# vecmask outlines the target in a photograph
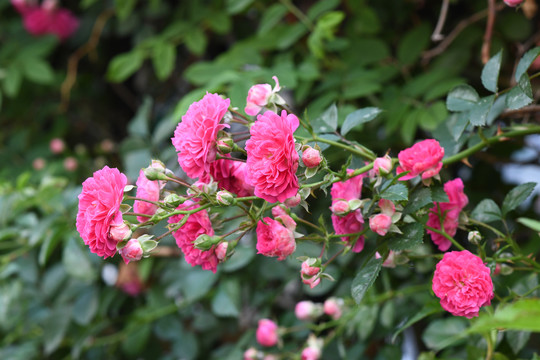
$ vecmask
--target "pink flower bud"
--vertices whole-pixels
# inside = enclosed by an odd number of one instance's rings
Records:
[[[381,199],[378,204],[380,208],[382,213],[387,215],[390,217],[392,217],[394,215],[395,211],[395,206],[393,202],[389,200],[385,199]]]
[[[127,243],[123,248],[118,251],[127,265],[130,261],[138,261],[142,258],[143,254],[143,250],[140,243],[139,243],[138,239],[132,239],[127,242]]]
[[[318,262],[313,259],[308,259],[302,263],[301,268],[301,276],[303,283],[309,285],[312,289],[320,283],[320,276],[321,268],[317,266],[311,266]]]
[[[276,218],[282,215],[288,215],[284,208],[281,206],[279,205],[272,208],[272,215]]]
[[[390,250],[388,255],[384,262],[383,262],[382,266],[388,268],[395,268],[396,266],[396,254],[394,251]],[[377,252],[376,251],[375,257],[378,259],[382,258],[381,257],[381,255]]]
[[[319,348],[311,347],[306,347],[308,348],[304,348],[301,354],[301,360],[319,360],[321,355],[321,351]]]
[[[331,207],[331,211],[336,215],[343,215],[347,214],[350,210],[349,203],[343,200],[334,201]]]
[[[131,237],[132,233],[128,225],[126,225],[123,221],[116,224],[111,224],[110,228],[109,229],[109,237],[117,242],[124,241],[122,240],[127,240]]]
[[[291,208],[295,207],[299,205],[301,201],[301,197],[300,194],[297,193],[296,195],[285,200],[284,204],[289,208]]]
[[[310,301],[301,301],[296,304],[295,309],[295,313],[296,317],[300,320],[314,320],[322,314],[322,310],[321,306]]]
[[[253,347],[246,350],[243,355],[243,360],[257,360],[258,358],[258,351],[254,348]]]
[[[72,172],[76,170],[78,166],[78,162],[74,157],[68,156],[70,157],[65,158],[63,162],[64,169],[70,172]]]
[[[221,190],[216,193],[216,200],[220,205],[224,205],[226,206],[234,204],[235,200],[234,196],[229,192],[225,190]]]
[[[49,145],[51,152],[55,154],[59,154],[63,152],[65,148],[65,145],[63,140],[59,138],[55,138],[51,140]]]
[[[369,224],[372,231],[382,236],[386,235],[391,225],[392,225],[392,221],[391,217],[385,214],[377,214],[377,215],[370,217]]]
[[[266,347],[270,347],[276,345],[278,341],[278,327],[276,323],[268,319],[261,319],[258,323],[258,327],[256,332],[256,336],[257,342],[261,345]]]
[[[523,3],[523,0],[504,0],[504,3],[509,6],[511,7],[515,7]]]
[[[342,308],[344,304],[343,299],[332,297],[325,301],[323,306],[324,308],[324,313],[330,316],[334,319],[339,319],[342,315]]]
[[[320,151],[308,146],[307,149],[304,150],[302,154],[302,160],[305,166],[309,168],[313,168],[319,166],[322,160],[321,156]]]
[[[283,223],[284,226],[289,230],[293,232],[295,231],[296,227],[296,223],[289,215],[285,214],[277,217],[276,219]]]
[[[376,174],[379,175],[385,175],[391,172],[392,168],[392,160],[390,156],[388,155],[383,156],[385,157],[376,158],[374,162],[373,168]]]
[[[253,116],[257,115],[264,106],[268,105],[271,97],[281,89],[279,85],[278,77],[274,76],[273,78],[276,83],[276,85],[273,90],[270,84],[258,84],[253,86],[249,89],[247,98],[246,100],[247,104],[245,108],[246,114]]]
[[[39,157],[41,158],[36,158],[32,163],[32,167],[36,170],[38,171],[43,169],[45,167],[46,163],[46,162],[43,158]]]
[[[225,260],[226,259],[227,251],[229,243],[225,241],[220,243],[219,243],[216,248],[215,252],[217,259],[221,262]]]

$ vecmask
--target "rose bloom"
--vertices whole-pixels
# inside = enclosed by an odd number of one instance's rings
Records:
[[[200,176],[205,172],[209,172],[211,163],[215,160],[217,153],[216,145],[218,132],[230,125],[220,123],[230,104],[230,100],[221,98],[218,94],[206,94],[200,101],[192,103],[175,130],[172,142],[178,153],[178,162],[187,175],[192,178],[196,178]]]
[[[257,243],[256,247],[259,254],[270,257],[277,256],[280,261],[285,259],[286,257],[294,252],[296,248],[296,244],[293,231],[283,225],[279,222],[266,216],[263,221],[259,221],[256,229],[257,237]]]
[[[515,7],[523,3],[523,0],[504,0],[504,3],[509,6],[511,7]]]
[[[481,258],[473,254],[466,250],[462,251],[454,251],[445,253],[442,260],[436,265],[436,269],[434,274],[432,287],[436,296],[440,298],[441,306],[455,316],[463,316],[470,318],[478,316],[479,309],[483,306],[489,305],[494,295],[493,288],[493,284],[488,267],[484,265]]]
[[[47,34],[52,34],[57,36],[60,40],[64,40],[70,37],[77,29],[79,25],[79,21],[68,9],[49,9],[42,7],[34,6],[30,6],[23,12],[23,24],[28,33],[35,36],[39,36]]]
[[[311,289],[312,288],[316,287],[320,282],[321,281],[320,277],[321,269],[320,267],[312,266],[309,265],[307,260],[302,263],[300,272],[303,283],[309,285]]]
[[[282,202],[298,193],[299,186],[296,171],[298,167],[299,156],[295,148],[295,141],[293,134],[299,125],[299,120],[295,115],[282,111],[281,116],[267,110],[263,115],[259,115],[257,120],[250,129],[251,137],[246,143],[247,158],[246,179],[255,189],[253,194],[270,202]]]
[[[421,174],[422,181],[437,175],[440,171],[442,167],[442,160],[444,156],[444,149],[440,146],[439,142],[433,139],[426,139],[415,144],[410,148],[401,151],[398,155],[400,166],[397,167],[397,174],[407,171],[410,173],[398,179],[403,181],[411,179]]]
[[[429,217],[426,225],[436,229],[441,230],[441,218],[443,219],[442,223],[442,227],[447,234],[452,237],[456,234],[459,222],[459,215],[462,210],[468,203],[468,199],[464,192],[464,185],[460,177],[444,183],[444,189],[449,198],[449,202],[445,203],[435,203],[429,213]],[[428,229],[427,231],[430,235],[433,241],[441,251],[445,251],[449,249],[452,242],[442,235]]]
[[[127,264],[131,261],[140,261],[143,255],[143,250],[140,243],[139,243],[138,239],[130,239],[127,243],[123,248],[119,250],[119,253],[122,257],[125,263]]]
[[[141,169],[136,183],[137,187],[136,197],[139,198],[144,199],[155,202],[159,202],[160,196],[161,186],[160,181],[156,180],[148,180],[144,173],[144,170]],[[137,220],[142,223],[148,220],[153,215],[154,215],[158,207],[157,205],[149,202],[136,200],[134,203],[133,208],[135,213],[150,215],[149,217],[141,216],[137,216]]]
[[[340,200],[348,201],[361,198],[362,183],[364,175],[362,174],[351,178],[345,181],[337,182],[332,185],[331,192],[332,202]],[[355,171],[352,169],[347,169],[347,174],[350,175]]]
[[[246,182],[246,163],[238,161],[225,159],[220,159],[210,163],[209,171],[201,175],[200,180],[208,183],[212,179],[217,182],[219,188],[233,193],[241,197],[252,196],[255,188]]]
[[[254,348],[253,347],[246,350],[243,355],[243,360],[257,360],[258,358],[258,351]]]
[[[193,243],[199,235],[206,234],[210,236],[214,236],[214,232],[207,210],[202,210],[193,214],[189,215],[187,222],[175,232],[173,234],[177,244],[184,254],[186,261],[193,266],[201,265],[203,270],[210,270],[215,273],[217,269],[217,265],[219,260],[215,252],[216,248],[214,245],[210,250],[204,251],[200,250],[194,247]],[[198,208],[199,205],[189,200],[178,206],[176,210],[182,210],[186,211]],[[168,221],[171,224],[177,223],[181,221],[185,215],[179,214],[171,217]]]
[[[364,220],[361,213],[360,209],[353,211],[344,216],[332,215],[331,217],[334,230],[336,234],[343,234],[354,233],[362,231],[363,227]],[[360,236],[352,249],[352,251],[357,253],[362,251],[364,246],[364,236]],[[345,236],[340,239],[349,244],[353,242],[355,238],[354,236]]]
[[[374,232],[381,236],[382,236],[386,235],[392,224],[392,220],[390,216],[381,213],[370,217],[369,222],[370,229]]]
[[[276,345],[278,341],[278,327],[276,323],[268,319],[261,319],[258,323],[258,327],[256,332],[256,336],[257,342],[261,345],[266,347],[270,347]]]
[[[263,107],[267,105],[272,95],[280,90],[279,82],[277,77],[273,76],[274,81],[277,83],[273,90],[270,84],[258,84],[253,86],[249,89],[248,94],[246,101],[246,106],[244,110],[247,115],[254,116],[260,112]]]
[[[321,352],[319,348],[309,347],[305,348],[304,348],[301,354],[301,360],[319,360],[321,355]]]
[[[105,258],[112,256],[117,252],[116,245],[121,239],[116,239],[110,236],[110,231],[111,225],[119,226],[123,225],[122,213],[120,209],[127,180],[126,176],[117,169],[106,166],[104,168],[95,172],[92,177],[85,180],[82,185],[82,191],[79,197],[79,206],[76,223],[76,227],[86,245],[90,246],[90,251]]]

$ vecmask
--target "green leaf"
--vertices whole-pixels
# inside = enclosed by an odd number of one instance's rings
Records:
[[[496,310],[494,314],[483,312],[480,315],[478,320],[468,329],[467,333],[483,333],[495,329],[506,329],[527,331],[540,332],[540,299],[520,299],[512,303],[499,306]]]
[[[422,338],[427,347],[434,350],[439,350],[451,345],[465,337],[465,331],[467,328],[467,322],[465,319],[457,317],[450,317],[452,318],[439,319],[431,322],[424,331]]]
[[[219,278],[211,272],[207,270],[203,270],[198,268],[194,268],[187,272],[184,276],[182,283],[182,287],[183,293],[189,303],[199,299],[205,295],[210,291],[214,284]]]
[[[505,331],[505,336],[507,340],[513,351],[516,356],[527,343],[530,337],[531,333],[532,332],[524,331]]]
[[[377,259],[373,256],[364,265],[357,274],[353,280],[351,290],[352,296],[356,303],[360,304],[364,296],[367,291],[372,285],[377,277],[381,269],[382,265],[382,258]]]
[[[415,222],[406,225],[401,228],[402,234],[398,235],[393,235],[388,244],[389,248],[395,251],[407,250],[414,248],[423,243],[424,229],[423,224]]]
[[[498,80],[501,66],[502,58],[502,50],[501,50],[487,62],[482,71],[481,78],[483,86],[488,90],[495,93],[498,91]]]
[[[87,252],[83,252],[83,251],[74,238],[70,238],[64,247],[63,252],[62,262],[65,268],[67,273],[72,276],[84,280],[92,280],[95,276],[95,269],[92,265],[88,257],[89,251],[86,247]]]
[[[489,199],[484,199],[478,204],[471,214],[472,218],[481,222],[487,223],[500,220],[502,219],[501,211],[497,204],[493,200]]]
[[[335,103],[326,110],[324,112],[321,116],[312,122],[313,129],[317,134],[324,133],[334,132],[337,128],[338,122],[338,112]]]
[[[523,225],[535,231],[540,232],[540,221],[532,219],[522,217],[517,219],[517,221]]]
[[[123,352],[127,354],[131,358],[136,358],[136,355],[141,353],[146,346],[148,342],[151,331],[151,327],[149,323],[142,323],[135,318],[128,323],[127,327],[131,330],[121,344]]]
[[[530,196],[534,189],[537,183],[529,182],[530,183],[525,183],[518,186],[512,189],[506,196],[503,202],[502,209],[502,215],[505,216],[508,212],[513,210],[526,200]]]
[[[408,214],[413,213],[429,204],[433,204],[431,193],[430,189],[426,187],[421,187],[414,191],[409,197],[409,201],[405,207],[403,211],[404,215]]]
[[[22,80],[22,75],[20,69],[16,66],[11,65],[8,69],[6,75],[4,79],[3,86],[5,93],[8,97],[13,97],[17,95],[19,91]]]
[[[264,35],[275,27],[287,13],[288,11],[286,7],[280,3],[276,3],[265,10],[260,22],[259,29],[258,27],[257,34],[260,35]]]
[[[236,14],[242,11],[248,7],[254,0],[226,0],[226,7],[227,13],[232,14]]]
[[[127,79],[139,69],[142,65],[145,57],[142,52],[136,49],[127,53],[121,54],[113,58],[109,64],[107,71],[107,79],[112,82],[121,82]]]
[[[99,294],[97,288],[93,287],[88,287],[85,291],[81,292],[75,301],[74,306],[72,310],[72,315],[73,319],[77,324],[82,325],[88,325],[94,317],[98,309],[99,301]]]
[[[51,66],[46,62],[39,58],[27,58],[22,62],[23,68],[23,72],[26,78],[36,83],[41,84],[49,84],[53,82],[54,78],[54,72]]]
[[[527,71],[530,66],[534,61],[540,54],[540,47],[535,47],[527,52],[521,59],[518,64],[517,68],[516,66],[515,79],[518,83],[523,75],[526,74]]]
[[[162,41],[158,41],[153,45],[151,57],[154,69],[157,78],[162,81],[168,78],[171,74],[174,69],[175,62],[176,56],[176,49],[174,45],[170,43]]]
[[[421,310],[415,313],[413,317],[408,320],[393,334],[392,338],[392,342],[394,342],[398,335],[412,325],[425,318],[433,314],[445,311],[441,307],[439,302],[431,302],[423,306]]]
[[[431,28],[426,23],[422,23],[419,27],[418,25],[404,35],[403,39],[399,43],[397,54],[398,59],[402,64],[407,65],[413,64],[420,56],[422,52],[426,49],[430,41]]]
[[[366,108],[360,109],[353,112],[347,116],[341,128],[341,134],[345,135],[351,130],[355,127],[359,125],[370,121],[376,118],[382,111],[381,109],[374,107],[368,107]]]
[[[473,106],[469,112],[469,116],[468,116],[470,123],[474,126],[483,126],[486,124],[488,116],[493,105],[495,99],[495,95],[490,95],[492,96],[485,97],[481,99]]]
[[[475,89],[468,85],[460,85],[455,88],[448,94],[446,103],[447,107],[450,111],[464,111],[469,110],[479,101],[479,96]]]
[[[153,102],[151,98],[148,96],[145,97],[141,106],[137,110],[137,112],[134,117],[130,122],[128,126],[128,132],[130,136],[134,136],[146,138],[149,134],[149,125],[152,108]]]
[[[207,39],[202,29],[198,27],[190,31],[185,34],[185,43],[188,49],[193,53],[200,56],[203,55],[207,45]]]
[[[508,93],[506,99],[506,105],[508,108],[513,110],[521,108],[533,102],[533,96],[530,81],[527,74],[523,74],[517,86],[511,89]]]
[[[437,186],[435,187],[431,187],[431,197],[434,203],[435,202],[449,202],[448,194],[445,192],[443,186]]]
[[[217,292],[212,301],[212,312],[218,316],[227,317],[237,317],[240,313],[239,309],[240,291],[240,285],[238,281],[234,280],[228,280],[230,281],[221,282]]]
[[[58,307],[53,310],[43,324],[43,337],[44,351],[45,355],[50,355],[59,347],[64,337],[70,321],[69,311],[66,313],[66,304],[58,304]]]
[[[381,198],[394,201],[400,201],[407,200],[408,198],[408,188],[403,184],[399,183],[391,186],[386,189],[380,194]]]
[[[131,14],[136,4],[137,0],[115,0],[115,3],[116,13],[119,19],[124,20]]]

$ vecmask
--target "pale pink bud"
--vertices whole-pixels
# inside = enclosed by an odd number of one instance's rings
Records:
[[[216,248],[215,252],[217,259],[221,262],[225,260],[226,258],[228,246],[229,245],[228,242],[224,241],[224,242],[219,243]]]
[[[143,254],[143,250],[140,243],[139,243],[138,239],[132,239],[127,242],[127,243],[123,248],[119,250],[119,253],[122,257],[126,264],[127,264],[131,261],[138,261],[142,258]]]
[[[75,158],[70,156],[70,157],[65,158],[63,162],[64,169],[70,172],[72,172],[76,170],[78,166],[78,162]]]
[[[272,89],[271,85],[267,84],[258,84],[253,86],[249,89],[248,94],[246,101],[247,103],[245,109],[246,114],[252,116],[257,115],[262,108],[268,104],[269,99],[272,94]]]
[[[523,0],[504,0],[504,3],[509,6],[511,7],[515,7],[523,3]]]
[[[348,202],[343,200],[334,201],[331,207],[331,211],[336,215],[344,215],[348,213],[350,211],[350,207]]]
[[[391,268],[395,268],[396,266],[396,254],[394,251],[390,250],[388,256],[385,260],[382,265],[384,267]],[[375,257],[378,259],[382,258],[381,257],[381,255],[377,252],[376,251]]]
[[[246,350],[243,355],[243,360],[257,360],[258,358],[258,351],[254,348],[253,347]]]
[[[295,313],[296,317],[300,320],[313,320],[322,314],[321,306],[314,303],[310,301],[301,301],[296,304],[295,309]]]
[[[320,276],[321,268],[317,266],[311,266],[319,261],[312,261],[315,259],[308,259],[302,263],[301,268],[301,276],[303,283],[309,285],[312,289],[320,283]]]
[[[256,336],[257,342],[261,345],[266,347],[270,347],[276,345],[278,341],[278,327],[276,323],[268,319],[261,319],[258,323],[258,327],[256,332]]]
[[[37,159],[33,160],[32,165],[33,168],[38,171],[43,169],[45,167],[46,163],[46,162],[43,158],[39,157],[41,158],[35,158]]]
[[[296,195],[285,200],[284,204],[289,208],[291,208],[295,207],[299,205],[301,201],[301,197],[300,194],[297,193]]]
[[[308,348],[304,348],[301,354],[301,360],[319,360],[321,355],[321,351],[319,348],[311,347],[306,347]]]
[[[308,146],[307,149],[304,150],[302,154],[302,160],[305,166],[309,168],[313,168],[319,166],[322,160],[320,153],[320,151]]]
[[[369,225],[371,230],[376,233],[382,236],[386,235],[392,224],[392,220],[391,217],[385,214],[378,214],[371,217],[370,216]]]
[[[49,145],[51,152],[55,154],[59,154],[63,152],[65,148],[65,144],[63,140],[59,138],[55,138],[51,140]]]
[[[235,200],[234,196],[229,192],[225,190],[221,190],[216,193],[216,200],[220,205],[224,205],[226,206],[234,204]]]
[[[377,158],[375,159],[373,168],[376,174],[379,175],[385,175],[391,172],[392,168],[392,160],[390,156],[389,155],[385,155],[384,157]]]
[[[272,208],[272,215],[276,218],[282,215],[288,215],[284,208],[281,206],[279,205]]]
[[[324,313],[328,315],[334,319],[339,319],[342,315],[342,308],[344,304],[343,299],[332,297],[325,301],[323,306],[324,308]]]
[[[276,219],[282,222],[285,227],[289,230],[293,232],[295,231],[296,227],[296,223],[289,215],[285,214],[278,216]]]
[[[121,222],[117,224],[112,224],[109,229],[109,234],[110,238],[118,242],[125,240],[127,240],[131,237],[132,233],[128,225],[127,225],[123,222]]]
[[[385,214],[391,217],[394,215],[395,211],[395,206],[393,202],[389,200],[385,199],[381,199],[378,204],[381,210],[381,213]]]

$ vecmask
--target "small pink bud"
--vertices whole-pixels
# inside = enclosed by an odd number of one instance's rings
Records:
[[[281,206],[279,205],[272,208],[272,215],[276,218],[282,215],[288,215],[284,208]]]
[[[393,251],[391,249],[388,255],[388,256],[383,263],[382,266],[388,268],[395,268],[396,266],[396,253]],[[382,257],[381,256],[377,251],[375,255],[376,259],[380,259]]]
[[[321,263],[315,259],[308,259],[302,263],[301,268],[301,276],[303,283],[308,285],[313,288],[319,284],[321,279],[320,278],[321,268],[317,266],[311,266],[317,264]]]
[[[344,215],[348,213],[350,211],[350,207],[348,202],[343,200],[334,201],[331,207],[331,211],[336,215]]]
[[[381,214],[382,213],[391,217],[394,215],[395,211],[395,206],[393,202],[389,200],[385,199],[381,199],[378,204],[381,210]]]
[[[127,225],[123,222],[119,222],[121,223],[111,225],[109,231],[109,237],[117,242],[120,242],[126,240],[127,240],[131,237],[132,233],[128,225]]]
[[[379,175],[385,175],[391,172],[392,168],[392,160],[390,156],[389,155],[385,155],[384,157],[377,158],[375,159],[373,168],[376,174]]]
[[[78,166],[78,162],[75,158],[70,156],[70,157],[65,158],[63,162],[64,169],[70,172],[72,172],[76,170]]]
[[[370,229],[374,232],[382,236],[386,235],[392,224],[392,220],[391,217],[385,214],[378,214],[371,217],[370,216],[369,223]]]
[[[132,239],[127,242],[127,243],[123,248],[118,251],[127,265],[130,261],[138,261],[142,258],[143,254],[143,250],[140,243],[139,243],[138,239]]]
[[[221,190],[216,193],[216,201],[221,205],[228,206],[234,204],[235,200],[234,196],[229,192],[225,190]]]
[[[254,348],[253,347],[246,350],[243,355],[243,360],[257,360],[258,358],[258,351]]]
[[[224,261],[226,259],[227,251],[229,243],[225,241],[218,244],[215,251],[216,256],[220,262]]]
[[[257,342],[261,345],[266,347],[270,347],[276,345],[278,341],[278,327],[276,323],[268,319],[261,319],[258,323],[258,327],[256,332],[256,336]]]
[[[46,162],[43,158],[39,157],[41,158],[35,158],[37,159],[33,160],[32,165],[33,168],[38,171],[43,169],[45,167],[46,163]]]
[[[251,116],[257,115],[262,108],[268,104],[269,99],[272,94],[272,89],[271,85],[267,84],[258,84],[251,87],[248,92],[247,101],[246,99],[247,104],[245,108],[245,113]]]
[[[339,319],[342,315],[342,308],[344,304],[343,299],[332,297],[325,301],[323,306],[324,308],[324,313],[330,316],[334,319]]]
[[[319,348],[311,347],[306,347],[308,348],[304,348],[301,354],[301,360],[319,360],[321,355],[321,352]]]
[[[297,193],[296,195],[285,200],[284,204],[289,208],[293,208],[299,205],[301,201],[301,197],[300,194]]]
[[[63,152],[65,148],[65,145],[63,140],[59,138],[55,138],[51,140],[49,145],[51,152],[55,154],[59,154]]]
[[[231,138],[227,138],[229,139],[221,139],[217,141],[216,146],[220,154],[228,154],[232,152],[233,152],[234,142]]]
[[[523,3],[523,0],[504,0],[504,3],[509,6],[511,7],[515,7]]]
[[[301,301],[296,304],[295,309],[295,313],[296,317],[300,320],[314,320],[318,317],[323,313],[321,306],[310,301]]]
[[[304,150],[302,154],[302,160],[305,166],[309,168],[313,168],[319,166],[322,160],[320,153],[320,151],[308,146],[307,149]]]

